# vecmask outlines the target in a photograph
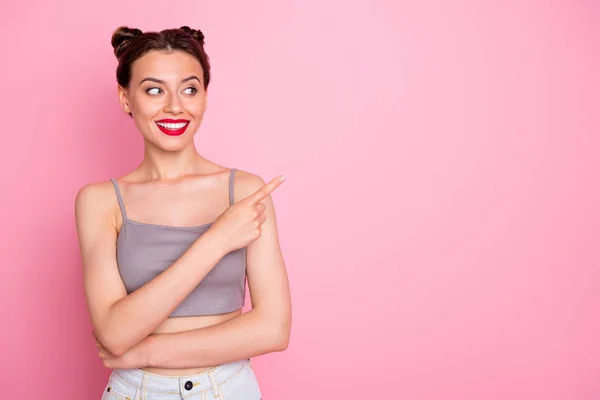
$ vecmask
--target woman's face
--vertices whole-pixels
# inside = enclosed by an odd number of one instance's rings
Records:
[[[193,142],[193,137],[198,130],[200,126],[207,103],[207,94],[204,88],[203,73],[200,63],[191,55],[182,51],[177,51],[170,53],[151,51],[135,61],[132,65],[131,81],[128,90],[119,86],[119,99],[125,112],[131,112],[136,126],[147,141],[164,150],[175,151],[182,149]]]

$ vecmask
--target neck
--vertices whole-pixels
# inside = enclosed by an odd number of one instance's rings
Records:
[[[158,148],[147,142],[146,141],[144,158],[139,167],[139,171],[143,173],[148,180],[175,180],[188,175],[194,174],[199,172],[199,167],[204,159],[197,151],[193,142],[180,151],[166,151]]]

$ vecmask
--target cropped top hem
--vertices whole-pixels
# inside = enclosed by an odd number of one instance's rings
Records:
[[[196,311],[192,309],[186,308],[179,308],[169,315],[169,317],[177,317],[200,316],[207,316],[225,314],[240,310],[242,309],[245,304],[243,301],[241,305],[220,308],[216,307],[212,310],[204,312]]]

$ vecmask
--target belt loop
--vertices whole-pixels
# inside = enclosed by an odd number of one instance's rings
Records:
[[[142,386],[140,389],[140,395],[139,399],[142,400],[148,399],[147,398],[147,390],[149,378],[150,377],[147,373],[143,372]]]
[[[221,398],[220,394],[214,373],[214,371],[210,371],[208,374],[209,378],[210,379],[213,392],[215,398]]]

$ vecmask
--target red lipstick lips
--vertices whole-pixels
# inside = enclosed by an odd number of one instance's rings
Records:
[[[182,119],[172,120],[174,119],[163,119],[156,121],[158,128],[164,133],[170,136],[178,136],[184,133],[189,124],[190,121]]]

